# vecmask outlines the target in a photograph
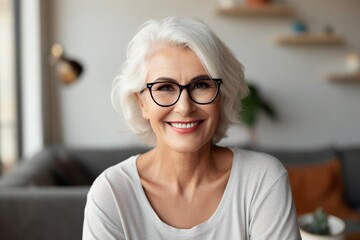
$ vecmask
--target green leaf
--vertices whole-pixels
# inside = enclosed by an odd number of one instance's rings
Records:
[[[260,112],[264,112],[267,116],[273,119],[276,119],[277,115],[275,111],[269,103],[267,102],[262,98],[261,99],[260,93],[257,87],[253,84],[248,84],[249,90],[249,94],[247,97],[243,98],[241,102],[242,106],[242,110],[239,114],[239,118],[243,123],[246,126],[250,128],[254,128],[257,124]]]

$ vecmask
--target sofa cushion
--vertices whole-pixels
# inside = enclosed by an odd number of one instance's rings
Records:
[[[66,186],[91,185],[94,180],[94,179],[86,169],[85,167],[81,165],[81,163],[71,156],[64,156],[62,157],[58,157],[54,158],[55,167],[54,172],[54,174],[56,178],[59,185]]]
[[[344,199],[344,191],[341,164],[340,160],[335,157],[323,162],[319,163],[293,166],[289,165],[285,166],[287,167],[297,212],[299,215],[314,211],[318,207],[322,207],[329,213],[342,218],[349,219],[360,219],[360,215],[356,214],[348,205]]]
[[[342,160],[342,164],[343,168],[345,185],[345,196],[347,200],[352,206],[354,208],[360,210],[360,186],[359,188],[360,180],[360,146],[354,147],[345,148],[339,152],[339,154]]]

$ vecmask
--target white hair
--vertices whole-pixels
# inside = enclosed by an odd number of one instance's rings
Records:
[[[122,112],[124,118],[132,131],[136,134],[146,143],[152,145],[156,144],[156,137],[151,127],[149,120],[143,118],[142,113],[137,101],[135,93],[139,92],[144,87],[147,74],[147,56],[151,53],[156,50],[155,46],[177,46],[191,49],[197,55],[205,69],[212,78],[221,78],[223,82],[220,88],[221,99],[220,118],[219,125],[213,137],[213,142],[216,143],[226,136],[226,132],[230,124],[239,122],[238,117],[241,106],[241,99],[248,94],[248,88],[244,80],[244,75],[243,66],[235,57],[232,53],[208,26],[199,20],[188,18],[167,17],[159,21],[151,20],[145,23],[134,37],[129,44],[127,51],[127,59],[123,66],[121,74],[115,78],[112,90],[112,102],[114,107],[117,111]]]

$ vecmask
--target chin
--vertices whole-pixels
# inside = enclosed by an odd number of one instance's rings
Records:
[[[182,140],[183,141],[172,141],[167,143],[161,144],[164,147],[172,150],[179,153],[192,153],[200,151],[200,150],[206,146],[210,146],[212,145],[212,141],[211,140],[198,142]]]

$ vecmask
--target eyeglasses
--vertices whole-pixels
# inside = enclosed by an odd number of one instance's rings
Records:
[[[219,92],[220,86],[223,80],[219,79],[206,77],[206,78],[193,81],[186,85],[181,85],[175,82],[169,81],[160,81],[146,84],[146,88],[141,91],[139,92],[141,93],[148,89],[153,100],[156,104],[162,107],[168,107],[172,106],[177,103],[180,98],[182,92],[185,88],[189,96],[192,101],[198,104],[204,105],[212,103],[216,98]]]

